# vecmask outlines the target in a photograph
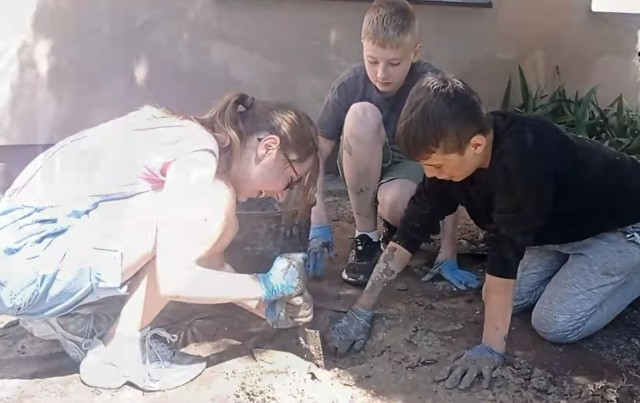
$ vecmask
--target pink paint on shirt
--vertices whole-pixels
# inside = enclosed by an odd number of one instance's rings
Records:
[[[166,179],[167,172],[173,161],[167,161],[158,166],[145,166],[143,172],[138,176],[143,180],[148,183],[151,187],[151,189],[155,191],[163,189]]]

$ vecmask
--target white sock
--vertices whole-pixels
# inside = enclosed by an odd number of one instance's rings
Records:
[[[357,230],[355,232],[355,236],[357,237],[360,235],[364,234],[370,237],[374,242],[378,242],[379,240],[379,235],[377,231],[369,232],[361,232]]]

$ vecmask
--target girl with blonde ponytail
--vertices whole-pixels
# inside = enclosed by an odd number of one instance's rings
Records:
[[[225,262],[223,253],[237,230],[235,202],[262,196],[283,200],[289,190],[301,184],[310,199],[318,173],[317,129],[309,116],[286,105],[259,100],[242,93],[229,93],[208,113],[202,117],[177,116],[165,110],[149,106],[66,138],[33,160],[16,179],[0,202],[0,313],[18,317],[22,326],[38,337],[59,341],[72,358],[80,363],[81,381],[92,387],[117,388],[128,382],[146,391],[173,389],[192,380],[205,369],[206,359],[177,351],[171,343],[177,339],[163,329],[149,328],[152,321],[170,300],[201,304],[236,303],[264,318],[276,328],[297,326],[312,319],[312,301],[305,287],[306,253],[279,255],[265,274],[238,274]],[[97,300],[118,295],[125,297],[124,308],[114,316],[95,309]]]

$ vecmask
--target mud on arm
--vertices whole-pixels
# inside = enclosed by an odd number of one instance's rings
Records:
[[[450,182],[434,179],[429,179],[425,177],[418,186],[415,193],[410,200],[396,234],[379,259],[372,275],[364,291],[356,303],[358,307],[370,309],[375,305],[378,297],[387,284],[397,277],[400,272],[407,266],[412,256],[419,248],[422,243],[430,240],[430,236],[440,232],[440,222],[446,217],[456,211],[459,205],[452,192]]]
[[[356,307],[368,310],[373,310],[378,298],[382,291],[406,266],[411,258],[412,254],[401,246],[394,242],[391,242],[380,257],[375,267],[372,275],[365,289],[360,296],[355,304]]]

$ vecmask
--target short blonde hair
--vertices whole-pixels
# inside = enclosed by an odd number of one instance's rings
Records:
[[[418,22],[412,6],[405,0],[375,0],[368,9],[365,15],[362,30],[362,40],[383,48],[392,47],[394,48],[403,46],[410,42],[417,42],[419,37],[418,28]]]

